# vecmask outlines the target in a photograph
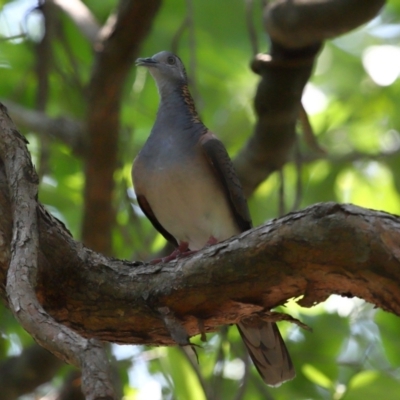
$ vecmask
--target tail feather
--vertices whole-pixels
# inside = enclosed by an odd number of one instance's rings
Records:
[[[263,379],[265,383],[271,386],[278,386],[284,382],[293,379],[296,374],[290,356],[276,324],[262,321],[262,320],[253,318],[251,322],[243,321],[238,324],[238,329],[254,364],[260,375]]]

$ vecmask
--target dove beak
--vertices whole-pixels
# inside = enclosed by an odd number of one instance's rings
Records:
[[[138,58],[135,62],[136,65],[138,66],[142,66],[149,67],[154,66],[159,63],[152,58],[150,57],[148,58]]]

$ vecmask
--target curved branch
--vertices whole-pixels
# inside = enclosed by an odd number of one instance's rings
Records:
[[[83,380],[83,389],[88,400],[114,398],[113,389],[108,375],[106,355],[101,345],[94,340],[87,340],[65,326],[57,322],[49,315],[45,311],[39,302],[34,289],[37,283],[37,268],[39,252],[39,240],[37,214],[37,195],[38,177],[31,162],[24,137],[16,130],[7,114],[5,107],[1,104],[0,113],[0,155],[4,163],[12,206],[13,232],[11,246],[11,258],[7,276],[6,291],[10,308],[16,318],[20,323],[35,339],[39,344],[66,361],[82,368]]]
[[[367,22],[376,16],[385,3],[385,0],[295,0],[279,0],[270,3],[265,9],[264,14],[264,26],[271,39],[288,48],[299,48],[306,47],[343,34],[348,32]]]
[[[163,265],[150,266],[142,263],[131,263],[106,259],[72,241],[68,256],[72,260],[60,270],[42,271],[41,295],[49,312],[83,334],[123,343],[173,344],[157,310],[161,306],[167,307],[180,319],[190,335],[199,334],[203,325],[206,331],[216,330],[220,325],[235,323],[244,317],[284,303],[287,299],[304,295],[300,305],[310,306],[323,301],[332,293],[360,297],[383,309],[400,315],[400,219],[385,213],[366,210],[353,206],[328,203],[316,205],[268,223],[181,261]],[[55,265],[54,249],[58,244],[52,231],[47,228],[42,248],[48,260]],[[59,282],[67,273],[69,277],[68,287],[50,287],[50,281]]]

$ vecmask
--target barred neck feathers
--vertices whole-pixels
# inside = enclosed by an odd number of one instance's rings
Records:
[[[172,85],[165,85],[159,88],[161,100],[158,112],[158,118],[178,118],[178,120],[182,118],[189,120],[194,124],[198,124],[205,128],[198,114],[192,97],[186,82],[182,82],[181,84],[177,84],[172,87]]]
[[[188,110],[192,117],[192,121],[195,123],[202,123],[198,114],[195,106],[194,101],[189,91],[188,85],[184,84],[181,88],[181,92],[183,97],[183,99],[187,106]]]

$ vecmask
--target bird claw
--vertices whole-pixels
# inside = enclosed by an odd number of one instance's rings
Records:
[[[198,250],[194,251],[189,250],[188,243],[186,242],[181,242],[178,247],[178,248],[173,251],[169,256],[164,257],[155,259],[150,261],[150,264],[154,265],[160,263],[166,263],[173,260],[186,257],[193,254],[197,252],[197,251]]]
[[[177,248],[168,256],[151,260],[149,263],[153,265],[161,263],[166,263],[173,260],[187,257],[196,253],[197,253],[198,250],[189,250],[189,247],[188,242],[180,242],[178,248]],[[218,243],[218,241],[214,236],[210,236],[204,247],[205,248],[209,247]]]
[[[210,237],[206,243],[204,247],[209,247],[218,243],[219,241],[214,236],[210,236]]]

